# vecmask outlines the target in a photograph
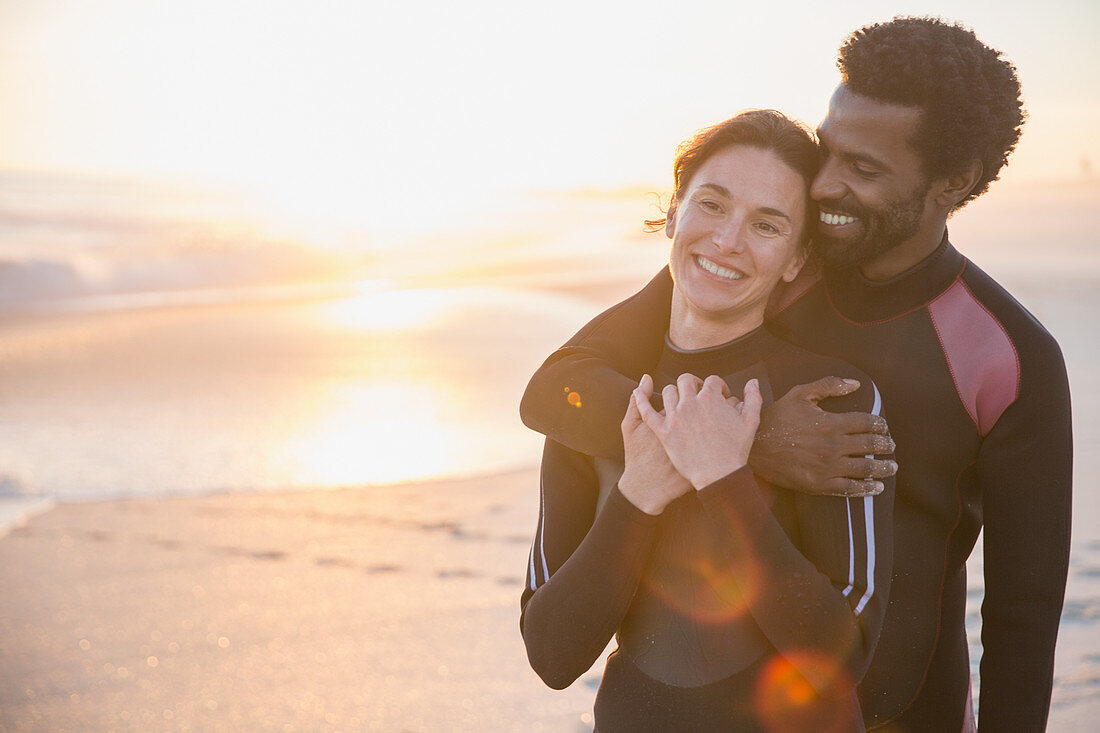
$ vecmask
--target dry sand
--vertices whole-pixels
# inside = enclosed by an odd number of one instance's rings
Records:
[[[563,693],[545,689],[527,665],[518,628],[518,606],[537,509],[537,473],[533,470],[485,478],[290,494],[237,494],[62,504],[0,538],[0,599],[0,730],[430,730],[584,730],[594,694],[595,671]]]

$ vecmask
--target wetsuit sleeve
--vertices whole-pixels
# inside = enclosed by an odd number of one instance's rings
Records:
[[[633,599],[655,537],[658,518],[638,510],[614,487],[602,507],[597,510],[599,482],[591,459],[547,439],[541,468],[540,517],[528,565],[528,582],[521,599],[521,629],[531,666],[550,687],[562,690],[590,668],[620,626]]]
[[[982,608],[982,656],[980,672],[979,730],[1044,731],[1052,689],[1055,646],[1068,569],[1070,540],[1072,463],[1072,443],[1069,389],[1064,365],[1058,346],[1050,339],[1041,349],[1019,345],[1020,381],[1017,400],[1005,410],[983,441],[976,466],[983,499],[985,593]]]
[[[547,359],[530,380],[520,405],[521,418],[528,427],[585,454],[624,460],[620,424],[632,391],[643,374],[652,371],[660,356],[669,324],[672,281],[667,266],[638,293],[597,316]]]
[[[884,619],[892,570],[892,516],[894,493],[893,479],[886,480],[886,490],[874,497],[851,498],[807,495],[792,491],[798,526],[796,539],[787,533],[771,511],[766,493],[775,489],[760,487],[747,466],[698,492],[720,540],[728,553],[730,565],[740,587],[752,589],[747,595],[754,620],[777,650],[823,695],[842,694],[860,681],[870,662]],[[862,404],[859,409],[880,412],[877,405]]]

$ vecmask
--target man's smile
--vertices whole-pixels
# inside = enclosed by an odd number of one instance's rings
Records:
[[[831,226],[841,226],[853,223],[860,220],[856,217],[840,214],[836,214],[827,212],[822,210],[819,217],[819,221],[823,224]]]

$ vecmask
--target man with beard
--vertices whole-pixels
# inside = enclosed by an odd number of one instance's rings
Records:
[[[839,51],[840,83],[818,132],[825,162],[810,191],[821,210],[815,248],[822,264],[809,268],[773,303],[767,327],[804,348],[843,359],[868,372],[883,393],[897,456],[894,579],[882,636],[859,693],[867,727],[903,731],[959,731],[974,727],[965,626],[966,561],[984,524],[984,581],[979,716],[981,730],[1038,731],[1044,729],[1050,702],[1055,644],[1068,567],[1072,458],[1068,383],[1060,350],[1048,332],[1001,287],[955,249],[948,239],[946,218],[988,188],[1016,145],[1024,118],[1015,68],[968,30],[933,18],[900,18],[854,31]],[[622,459],[618,427],[636,380],[653,366],[668,326],[671,283],[665,270],[636,295],[597,317],[547,360],[532,379],[521,408],[525,424],[578,451]],[[896,465],[883,457],[895,448],[880,417],[828,414],[816,404],[853,388],[836,379],[793,388],[765,413],[749,465],[764,480],[810,493],[873,494]]]

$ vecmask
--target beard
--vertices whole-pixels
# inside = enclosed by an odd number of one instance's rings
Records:
[[[818,201],[819,205],[833,213],[840,213],[857,218],[861,227],[855,237],[834,237],[827,232],[828,226],[820,224],[814,238],[814,250],[828,266],[835,267],[849,267],[865,263],[889,251],[911,238],[918,232],[925,209],[925,196],[930,188],[932,181],[926,181],[909,197],[893,201],[879,208],[862,207],[855,199]]]

